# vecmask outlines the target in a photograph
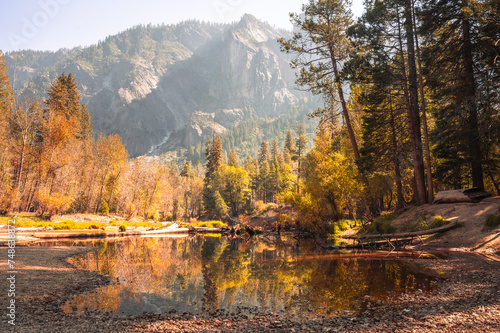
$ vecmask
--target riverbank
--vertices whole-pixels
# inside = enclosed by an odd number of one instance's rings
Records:
[[[331,318],[301,319],[286,313],[254,313],[250,315],[219,313],[215,315],[169,314],[150,314],[121,318],[116,318],[109,314],[88,312],[83,315],[63,313],[60,306],[73,296],[92,290],[100,286],[115,282],[108,277],[76,268],[67,261],[68,257],[95,250],[87,247],[38,247],[17,246],[15,259],[16,277],[16,326],[12,327],[7,322],[8,318],[2,314],[1,331],[24,332],[125,332],[142,331],[147,332],[164,331],[197,332],[460,332],[500,332],[500,228],[484,228],[485,214],[498,214],[500,198],[488,198],[479,204],[428,205],[415,208],[394,222],[401,225],[424,215],[428,218],[438,214],[450,220],[458,220],[463,226],[436,237],[424,238],[424,244],[417,242],[413,250],[439,251],[439,259],[404,259],[411,265],[440,277],[432,293],[417,292],[393,297],[388,303],[355,315],[347,315]],[[5,310],[8,299],[7,247],[0,247],[0,255],[6,260],[0,260],[0,291],[1,308]]]
[[[6,316],[2,316],[2,331],[25,332],[122,332],[143,331],[148,332],[163,331],[204,332],[329,332],[345,331],[356,332],[426,332],[467,331],[471,332],[500,331],[500,263],[471,253],[447,252],[447,260],[409,259],[410,264],[435,272],[443,277],[436,286],[436,292],[429,294],[418,292],[393,298],[391,303],[354,316],[343,316],[327,319],[298,319],[285,313],[277,314],[230,315],[221,313],[213,317],[194,316],[190,314],[154,314],[123,318],[114,318],[108,314],[88,313],[82,316],[62,313],[59,306],[72,296],[111,282],[108,277],[77,269],[66,261],[68,257],[93,250],[92,248],[58,247],[17,247],[16,255],[16,327],[10,327]],[[2,283],[0,298],[3,304],[7,304],[7,283]],[[0,281],[6,281],[6,261],[1,261],[0,268]],[[0,252],[6,257],[6,248],[2,248]]]

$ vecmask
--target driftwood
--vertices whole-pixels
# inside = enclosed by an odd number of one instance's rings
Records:
[[[361,240],[380,239],[395,239],[411,237],[417,237],[426,235],[430,235],[445,231],[450,230],[456,227],[456,222],[452,222],[440,227],[432,229],[414,232],[401,233],[393,234],[376,234],[372,235],[354,236],[342,236],[342,238],[347,239]]]
[[[393,250],[401,246],[401,245],[411,243],[415,237],[417,238],[423,243],[421,236],[430,235],[453,229],[457,226],[457,222],[452,222],[441,227],[422,231],[402,233],[392,234],[381,234],[358,236],[342,236],[343,239],[349,239],[353,240],[353,244],[337,248],[351,248],[380,247],[384,245],[390,246]]]
[[[471,188],[469,189],[462,189],[438,192],[435,197],[434,203],[450,203],[471,202],[478,202],[487,197],[492,195],[479,188]]]

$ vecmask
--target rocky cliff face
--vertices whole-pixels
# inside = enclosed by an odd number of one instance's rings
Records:
[[[276,40],[288,32],[276,30],[250,15],[244,15],[239,23],[231,25],[215,25],[189,21],[174,26],[146,27],[137,27],[85,49],[70,50],[50,56],[43,52],[43,58],[53,62],[43,67],[39,66],[42,56],[13,53],[7,55],[7,63],[11,72],[17,56],[16,70],[19,79],[16,83],[16,89],[26,89],[40,93],[47,90],[51,82],[63,72],[73,73],[79,85],[83,99],[88,105],[96,133],[118,133],[124,140],[131,157],[149,153],[155,154],[196,144],[202,136],[214,132],[223,132],[243,119],[254,115],[274,117],[286,112],[301,96],[294,88],[294,75]]]

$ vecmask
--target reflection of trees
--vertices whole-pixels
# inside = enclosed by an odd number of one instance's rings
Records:
[[[99,272],[114,277],[120,277],[120,283],[130,291],[136,293],[148,293],[165,294],[175,284],[182,284],[185,288],[190,277],[197,277],[201,272],[201,240],[196,238],[191,240],[186,239],[150,238],[128,238],[117,242],[107,241],[96,244],[102,248],[98,251],[75,258],[75,263],[82,268]]]
[[[250,274],[249,269],[250,260],[247,252],[240,251],[238,246],[240,239],[233,239],[229,244],[226,240],[219,238],[207,238],[202,247],[202,268],[204,284],[203,305],[208,310],[213,310],[219,307],[219,299],[221,295],[221,291],[226,291],[226,302],[232,304],[235,298],[236,288],[247,283],[248,278]]]
[[[393,261],[345,259],[336,260],[319,256],[315,257],[299,257],[294,248],[282,242],[275,248],[270,242],[261,242],[256,239],[247,242],[241,239],[227,240],[223,238],[195,237],[191,239],[151,238],[129,238],[118,241],[99,241],[100,250],[74,259],[80,267],[119,278],[121,285],[116,295],[110,296],[113,289],[106,290],[104,298],[113,299],[119,307],[119,296],[127,290],[132,298],[142,293],[161,295],[165,304],[186,310],[196,308],[198,303],[210,312],[221,307],[231,310],[242,301],[244,306],[260,306],[272,311],[287,310],[293,313],[307,311],[306,305],[312,307],[316,314],[326,314],[327,309],[339,311],[360,309],[360,298],[367,293],[380,298],[388,290],[404,292],[418,287],[424,289],[422,277]],[[103,306],[111,310],[115,305],[103,300]]]
[[[338,311],[346,310],[355,307],[357,300],[365,293],[367,286],[366,281],[366,277],[357,260],[355,259],[350,259],[346,260],[341,260],[329,261],[323,260],[314,262],[303,263],[307,266],[313,266],[309,278],[306,282],[306,290],[305,297],[312,306],[326,308],[330,307]]]
[[[121,285],[110,285],[98,289],[88,294],[75,296],[61,307],[64,313],[71,313],[75,312],[78,315],[83,315],[86,309],[90,309],[103,312],[115,312],[120,305],[121,300],[119,296],[122,290]]]

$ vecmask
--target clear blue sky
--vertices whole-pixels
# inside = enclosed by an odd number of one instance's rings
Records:
[[[108,36],[112,35],[138,24],[158,23],[173,24],[189,19],[195,19],[213,22],[237,22],[243,14],[248,13],[275,26],[291,30],[289,19],[289,12],[300,12],[301,5],[309,0],[0,0],[0,50],[5,52],[23,49],[44,50],[54,50],[94,44]],[[353,13],[357,16],[361,14],[363,9],[362,0],[353,0]]]

